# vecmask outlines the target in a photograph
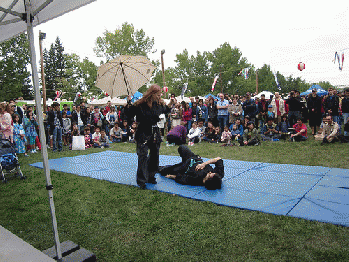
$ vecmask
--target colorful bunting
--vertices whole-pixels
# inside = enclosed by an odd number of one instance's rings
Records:
[[[219,75],[217,75],[214,79],[214,81],[212,85],[211,92],[215,91],[214,90],[214,88],[216,84],[219,77]]]

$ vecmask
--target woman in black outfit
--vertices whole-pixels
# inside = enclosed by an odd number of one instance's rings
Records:
[[[158,85],[152,85],[147,91],[142,98],[137,101],[127,109],[127,114],[130,119],[136,116],[136,120],[138,125],[135,137],[137,148],[138,161],[137,178],[137,183],[142,190],[146,188],[146,183],[156,184],[155,174],[158,170],[159,164],[159,150],[161,142],[161,137],[157,122],[159,122],[159,117],[161,113],[167,114],[171,110],[163,103],[165,102],[161,99],[162,91]]]

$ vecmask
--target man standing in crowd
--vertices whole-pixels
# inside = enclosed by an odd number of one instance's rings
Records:
[[[281,97],[279,93],[280,92],[275,92],[275,94],[270,104],[272,107],[275,118],[278,124],[279,123],[281,122],[281,116],[285,114],[285,106],[284,101]]]
[[[81,106],[79,105],[76,106],[76,112],[75,110],[72,114],[72,123],[76,122],[75,123],[77,124],[80,135],[83,131],[85,126],[84,120],[83,122],[84,117],[82,112],[81,111]]]
[[[268,109],[269,103],[265,98],[265,94],[263,94],[261,95],[261,99],[258,103],[258,125],[257,129],[259,127],[261,131],[261,133],[266,122]]]
[[[228,101],[224,99],[224,94],[221,93],[218,95],[220,99],[217,102],[217,110],[218,108],[217,118],[219,125],[220,129],[224,131],[224,127],[228,125],[228,109],[229,103]]]
[[[244,116],[249,116],[250,120],[250,121],[254,122],[255,121],[256,109],[256,105],[255,101],[251,98],[251,95],[248,91],[246,94],[246,100],[243,102],[242,107],[244,112]]]
[[[326,99],[324,101],[324,107],[325,113],[330,115],[333,117],[333,121],[337,123],[338,125],[340,124],[339,119],[339,100],[338,96],[334,94],[334,90],[333,88],[329,88],[328,91],[328,95]]]
[[[290,126],[292,126],[296,123],[297,119],[301,118],[301,111],[303,106],[301,101],[300,97],[296,95],[296,91],[291,91],[290,93],[290,97],[287,99],[286,104],[288,104],[289,107],[288,118]]]
[[[63,123],[62,116],[60,111],[60,107],[59,103],[55,102],[52,105],[53,110],[52,111],[48,111],[48,123],[50,127],[50,134],[53,135],[53,151],[56,151],[58,146],[58,151],[62,151],[62,131]]]
[[[315,135],[317,131],[318,131],[320,127],[322,114],[321,113],[322,102],[321,98],[317,95],[317,90],[315,87],[313,90],[312,88],[312,92],[308,97],[307,102],[307,106],[309,111],[308,115],[309,119],[309,126],[311,127],[312,131],[312,135]]]
[[[349,118],[349,88],[344,90],[344,96],[341,102],[341,107],[342,111],[343,121],[344,127],[349,124],[348,122]],[[344,131],[344,136],[347,137],[349,136],[349,132],[345,130]]]

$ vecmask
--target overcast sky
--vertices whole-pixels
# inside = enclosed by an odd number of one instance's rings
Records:
[[[170,2],[157,0],[142,1],[138,0],[129,1],[97,0],[97,1],[39,26],[35,28],[35,36],[38,40],[38,31],[46,32],[47,36],[43,43],[44,47],[49,48],[58,35],[67,53],[76,53],[82,58],[87,57],[98,65],[100,60],[93,52],[96,38],[106,30],[114,30],[125,22],[132,23],[136,29],[143,29],[148,37],[154,37],[156,53],[151,58],[160,60],[160,52],[163,48],[167,51],[164,56],[165,67],[175,67],[175,55],[186,49],[195,56],[196,51],[212,51],[225,42],[229,42],[232,47],[237,46],[247,60],[258,68],[268,63],[273,71],[278,71],[286,76],[300,77],[308,82],[328,81],[334,85],[349,85],[349,1],[316,1],[310,0],[276,1],[272,0],[228,1],[219,0],[213,1],[179,0]],[[336,51],[344,52],[345,56],[343,70],[339,71],[338,64],[333,62]],[[298,71],[297,66],[299,62],[305,63],[305,68],[302,72]]]

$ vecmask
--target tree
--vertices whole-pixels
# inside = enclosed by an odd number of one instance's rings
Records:
[[[95,84],[97,76],[97,66],[92,62],[87,59],[89,58],[84,58],[82,62],[79,63],[80,71],[80,75],[82,83],[82,88],[84,91],[88,96],[92,95],[96,95],[100,93],[101,93],[101,89],[95,86]]]
[[[19,97],[21,96],[25,99],[32,99],[33,97],[32,87],[30,83],[30,74],[27,68],[30,61],[29,49],[29,45],[27,39],[26,34],[23,33],[7,41],[0,44],[0,86],[1,100],[7,100]]]
[[[236,47],[232,48],[229,43],[224,43],[218,48],[213,51],[211,57],[212,67],[211,71],[213,77],[218,74],[220,77],[216,85],[215,93],[221,92],[223,90],[224,93],[233,93],[234,86],[238,84],[242,85],[245,84],[241,82],[241,76],[238,75],[242,69],[251,67],[246,58],[242,56],[240,50]]]
[[[154,38],[151,38],[145,35],[144,29],[136,30],[132,24],[126,22],[122,24],[121,28],[117,28],[114,32],[106,30],[103,34],[103,36],[97,37],[96,42],[96,46],[94,49],[94,51],[98,57],[104,57],[108,61],[114,58],[119,55],[142,55],[148,57],[148,54],[157,52],[153,50],[154,42]]]
[[[51,44],[50,50],[44,49],[43,56],[45,72],[46,94],[47,98],[55,98],[56,94],[55,93],[56,91],[61,90],[63,81],[64,83],[64,78],[66,78],[65,74],[66,62],[65,63],[64,49],[62,44],[60,41],[59,37],[57,37],[54,44]]]
[[[275,77],[273,73],[270,68],[270,65],[268,65],[264,64],[259,70],[258,68],[258,92],[265,91],[275,92],[278,91],[277,85],[276,84]]]

